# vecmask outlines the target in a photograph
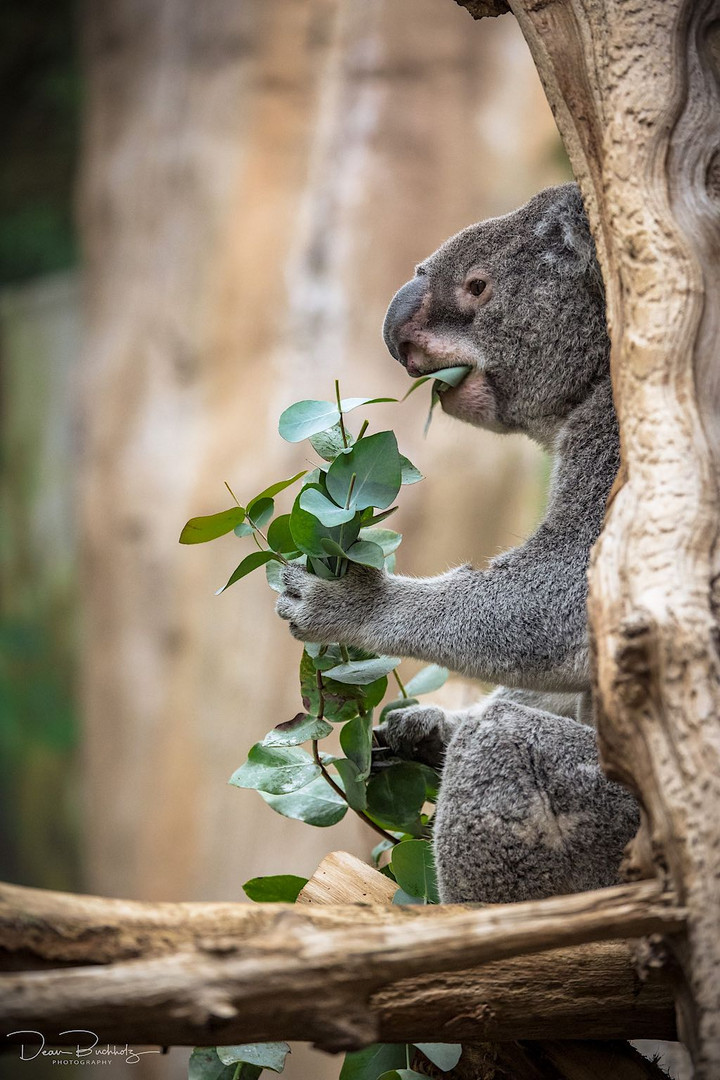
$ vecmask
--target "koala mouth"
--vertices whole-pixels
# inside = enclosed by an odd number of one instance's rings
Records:
[[[473,369],[477,366],[476,362],[466,357],[458,357],[454,350],[449,349],[440,355],[434,355],[412,342],[404,342],[399,346],[400,360],[410,376],[414,378],[430,375],[435,371],[439,371],[452,366],[463,366]]]

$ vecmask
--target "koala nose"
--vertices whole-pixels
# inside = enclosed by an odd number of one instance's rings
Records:
[[[427,279],[421,276],[417,276],[403,286],[393,297],[386,314],[383,326],[383,336],[386,346],[393,357],[405,366],[406,358],[402,349],[403,341],[402,330],[419,309],[427,293],[428,287]]]

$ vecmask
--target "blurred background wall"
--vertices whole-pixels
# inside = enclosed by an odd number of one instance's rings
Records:
[[[260,873],[310,874],[325,852],[342,847],[367,856],[373,837],[350,820],[326,832],[278,817],[255,794],[226,786],[251,744],[298,709],[295,671],[300,648],[273,613],[273,598],[260,575],[214,596],[245,550],[232,535],[207,547],[178,547],[177,536],[187,517],[226,508],[225,479],[241,498],[304,466],[303,449],[284,444],[275,433],[278,413],[298,397],[327,398],[337,376],[346,395],[403,394],[408,378],[385,352],[379,332],[385,307],[417,263],[449,235],[477,219],[512,209],[539,188],[569,176],[556,132],[525,44],[511,15],[478,24],[447,0],[110,0],[106,3],[8,2],[0,16],[0,81],[11,154],[0,191],[0,343],[2,474],[0,485],[2,839],[0,874],[22,883],[149,899],[242,899],[241,882]],[[404,491],[396,525],[405,536],[398,563],[404,572],[433,573],[464,560],[479,562],[528,533],[542,506],[546,466],[536,449],[520,439],[483,434],[437,415],[427,439],[422,437],[426,396],[421,391],[405,405],[367,410],[375,426],[392,426],[427,480]],[[286,1072],[290,1079],[336,1077],[339,1063],[298,1047]],[[183,1077],[187,1052],[135,1067],[135,1076]],[[478,689],[454,679],[442,693],[449,702],[469,701]]]

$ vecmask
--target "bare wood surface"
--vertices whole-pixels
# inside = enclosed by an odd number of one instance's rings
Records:
[[[572,949],[567,946],[654,931],[678,932],[683,916],[654,882],[642,882],[594,893],[492,908],[315,905],[155,904],[77,896],[4,886],[0,894],[0,943],[7,963],[84,963],[90,966],[6,973],[0,979],[0,1016],[6,1031],[43,1023],[43,1031],[71,1028],[77,1015],[104,1040],[203,1045],[283,1038],[313,1040],[334,1050],[378,1040],[399,1041],[426,1038],[431,1025],[436,1039],[504,1039],[567,1031],[590,1037],[673,1037],[666,988],[653,982],[638,983],[627,946],[607,943]],[[467,972],[468,966],[486,964],[482,971]],[[563,947],[557,956],[545,951]]]
[[[716,0],[622,0],[609,4],[599,0],[510,0],[533,56],[588,207],[604,275],[612,343],[612,366],[624,465],[591,566],[590,604],[601,749],[609,773],[631,785],[641,797],[656,874],[670,880],[681,902],[689,906],[688,934],[675,944],[685,979],[679,990],[684,1036],[692,1051],[698,1080],[717,1080],[720,1072],[720,663],[718,648],[720,409],[720,149],[720,3]]]
[[[555,1041],[465,1043],[460,1063],[446,1077],[450,1080],[540,1080],[551,1075],[553,1080],[586,1080],[608,1074],[615,1080],[662,1080],[664,1074],[626,1042],[579,1041],[584,1021],[601,1013],[615,997],[615,986],[604,981],[611,950],[616,950],[621,964],[628,963],[635,997],[636,986],[629,947],[624,943],[602,943],[564,951],[556,950],[525,960],[487,965],[479,970],[411,981],[399,999],[434,1027],[440,1018],[437,1013],[438,1001],[449,1009],[443,1030],[449,1030],[468,1014],[502,1015],[510,1022],[504,1025],[515,1034],[506,999],[499,990],[516,995],[518,1011],[542,1016],[542,1036],[549,1029],[573,1034],[573,1040]],[[359,901],[372,894],[381,903],[384,895],[389,902],[399,886],[365,863],[344,851],[327,855],[298,897],[298,902],[307,903],[309,895],[319,903]],[[581,980],[567,979],[579,959],[585,974],[591,970],[601,978],[593,983],[592,1000],[582,1020],[575,1008],[585,995]],[[565,1000],[559,1005],[566,1015],[556,1023],[547,1016],[546,1006],[560,978]],[[414,1069],[431,1077],[441,1074],[420,1054],[415,1054]],[[372,1007],[384,1013],[382,995],[371,1000]],[[528,1000],[528,984],[533,987],[532,1001]],[[539,960],[545,970],[537,970]]]

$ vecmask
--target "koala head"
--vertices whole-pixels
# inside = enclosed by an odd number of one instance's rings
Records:
[[[440,399],[445,412],[476,425],[499,431],[522,431],[546,443],[563,420],[609,370],[609,351],[602,280],[578,186],[568,184],[542,191],[521,208],[509,214],[478,223],[452,237],[417,267],[415,277],[398,291],[387,312],[383,332],[389,352],[415,377],[449,366],[469,365],[472,371],[458,387],[444,391]]]

